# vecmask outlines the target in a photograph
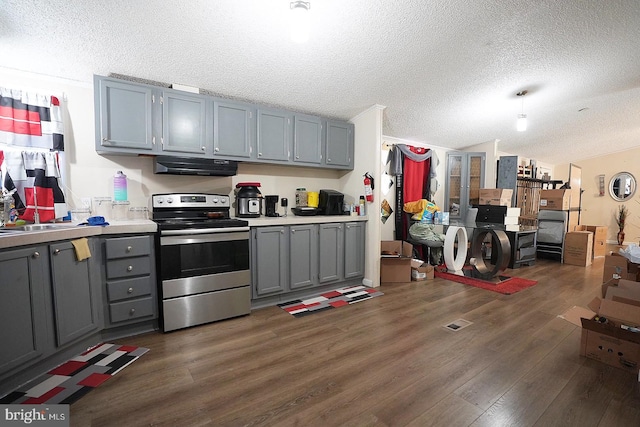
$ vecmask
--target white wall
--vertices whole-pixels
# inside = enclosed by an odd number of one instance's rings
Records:
[[[381,170],[380,149],[382,138],[382,122],[384,106],[375,105],[351,119],[355,127],[355,137],[354,170],[340,179],[344,193],[356,194],[358,198],[364,193],[363,175],[368,171],[374,178],[380,176]],[[374,201],[367,204],[367,212],[368,216],[365,257],[365,275],[364,284],[376,287],[380,285],[380,260],[381,222],[380,218],[381,204],[381,194],[379,185],[374,187]]]

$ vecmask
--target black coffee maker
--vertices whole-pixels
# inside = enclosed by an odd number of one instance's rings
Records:
[[[266,196],[265,197],[265,216],[270,217],[276,217],[280,215],[277,212],[277,206],[279,198],[279,196],[277,195],[268,195]]]

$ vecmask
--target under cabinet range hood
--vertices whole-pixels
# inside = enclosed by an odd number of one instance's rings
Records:
[[[237,161],[218,159],[192,158],[188,158],[161,156],[156,156],[154,163],[154,174],[161,174],[186,175],[213,176],[233,176],[237,174]]]

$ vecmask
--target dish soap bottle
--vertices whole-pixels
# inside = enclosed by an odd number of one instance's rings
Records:
[[[126,201],[128,196],[127,193],[127,178],[125,174],[121,171],[117,171],[117,172],[114,178],[114,201]]]

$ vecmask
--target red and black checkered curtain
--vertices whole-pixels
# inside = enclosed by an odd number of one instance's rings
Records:
[[[59,99],[55,96],[38,94],[20,90],[0,87],[0,168],[2,175],[3,195],[12,192],[19,218],[33,222],[36,208],[41,222],[49,221],[66,216],[68,212],[63,191],[59,185],[60,173],[61,153],[64,149],[64,141],[61,109]]]

